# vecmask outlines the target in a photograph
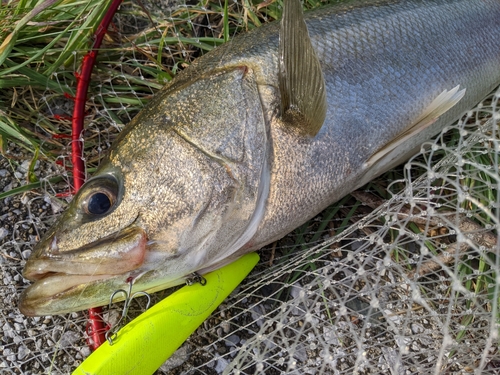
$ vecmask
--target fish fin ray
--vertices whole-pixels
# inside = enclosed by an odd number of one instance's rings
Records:
[[[363,167],[369,168],[379,162],[393,151],[397,149],[416,134],[421,132],[436,122],[439,117],[453,107],[462,99],[465,94],[466,89],[460,90],[459,85],[450,90],[446,90],[436,97],[417,119],[417,120],[398,136],[385,145],[370,157]]]
[[[303,16],[300,0],[285,0],[279,35],[279,86],[281,97],[281,111],[284,122],[288,125],[298,128],[300,132],[314,137],[321,128],[325,120],[327,107],[325,82],[320,64],[311,42]]]

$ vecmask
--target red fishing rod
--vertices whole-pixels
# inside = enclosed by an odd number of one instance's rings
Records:
[[[85,181],[85,166],[83,156],[83,126],[85,114],[85,106],[87,99],[87,94],[91,75],[100,46],[110,24],[122,0],[112,0],[110,5],[102,20],[94,34],[94,42],[89,52],[84,56],[79,74],[75,74],[77,78],[77,86],[72,119],[72,157],[74,193],[78,191]],[[99,347],[105,340],[105,333],[107,328],[102,318],[102,307],[89,309],[89,320],[87,324],[86,331],[88,335],[88,344],[92,351]]]

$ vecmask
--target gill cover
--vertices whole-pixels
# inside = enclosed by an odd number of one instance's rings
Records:
[[[269,190],[269,169],[267,163],[268,148],[267,129],[259,94],[256,79],[252,70],[244,65],[209,72],[187,86],[177,87],[175,92],[169,91],[168,99],[169,105],[159,105],[156,115],[158,121],[172,124],[172,131],[206,156],[210,161],[210,170],[206,170],[201,184],[205,185],[203,190],[209,194],[190,224],[179,235],[179,252],[189,251],[184,262],[191,272],[201,269],[206,269],[233,254],[253,237],[263,216],[265,203]]]

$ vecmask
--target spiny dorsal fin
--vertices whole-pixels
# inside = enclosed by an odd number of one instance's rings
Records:
[[[314,137],[321,128],[325,120],[327,104],[325,84],[320,64],[312,45],[303,16],[300,0],[285,0],[279,36],[279,86],[281,97],[281,112],[285,123],[298,128],[300,132]]]
[[[398,136],[391,141],[373,155],[370,158],[364,165],[365,168],[369,168],[388,155],[394,150],[404,144],[404,142],[416,134],[422,131],[431,125],[443,114],[453,107],[462,99],[465,94],[466,89],[459,90],[459,86],[457,86],[452,89],[444,91],[434,99],[431,103],[423,112],[414,123]]]

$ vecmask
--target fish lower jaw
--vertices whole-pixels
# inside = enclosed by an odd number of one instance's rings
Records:
[[[77,294],[79,289],[81,289],[88,285],[93,284],[102,280],[116,277],[116,275],[96,275],[92,276],[72,274],[53,273],[49,273],[43,277],[38,279],[22,293],[19,302],[19,308],[22,313],[27,316],[50,315],[55,314],[50,312],[46,313],[40,310],[39,306],[50,305],[51,301],[57,301],[63,296],[71,294]],[[79,309],[75,309],[71,311],[76,311]]]

